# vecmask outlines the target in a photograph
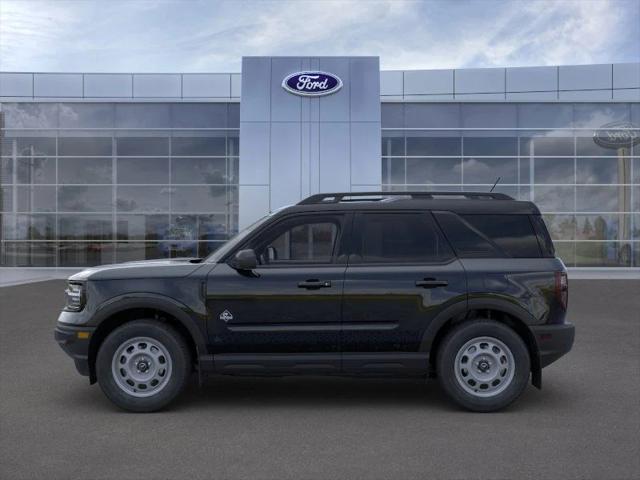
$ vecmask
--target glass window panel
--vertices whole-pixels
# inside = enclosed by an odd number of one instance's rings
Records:
[[[404,155],[404,136],[386,136],[386,135],[382,137],[382,156],[399,156]]]
[[[512,184],[518,182],[518,158],[465,158],[463,161],[464,183],[469,184],[492,184],[500,177],[500,184]]]
[[[576,189],[576,197],[577,211],[590,212],[605,212],[628,211],[630,205],[626,205],[621,201],[623,197],[623,189],[631,190],[629,187],[619,186],[578,186]],[[630,190],[625,197],[630,198]]]
[[[640,214],[635,214],[634,213],[633,218],[632,239],[635,240],[640,240]]]
[[[0,211],[7,212],[13,211],[13,192],[14,186],[2,186],[0,189],[2,193],[0,197]]]
[[[207,256],[222,246],[225,242],[198,242],[198,257],[203,258]]]
[[[56,162],[55,158],[41,157],[33,157],[29,158],[16,158],[17,170],[17,179],[18,183],[29,184],[56,184]]]
[[[558,104],[524,103],[518,105],[518,127],[523,128],[571,128],[573,125],[573,106],[570,104]]]
[[[461,155],[461,137],[437,137],[415,136],[409,136],[416,133],[407,133],[406,147],[407,151],[407,155],[414,156],[457,156]]]
[[[59,238],[62,240],[109,240],[113,238],[112,217],[110,214],[106,215],[84,214],[61,214],[58,218]]]
[[[240,103],[228,103],[228,127],[233,128],[240,128]]]
[[[185,240],[196,240],[198,235],[197,230],[198,228],[197,215],[172,215],[170,225],[165,237],[166,240],[178,241]]]
[[[59,113],[60,128],[110,128],[114,126],[114,104],[108,103],[61,103]]]
[[[227,103],[209,103],[205,104],[193,103],[185,103],[183,104],[172,104],[172,126],[175,128],[223,128],[227,127]]]
[[[56,186],[17,186],[17,211],[22,212],[55,212],[56,208]]]
[[[113,192],[111,186],[66,186],[62,187],[58,187],[58,211],[63,212],[110,212],[113,207]]]
[[[631,147],[614,148],[601,146],[594,141],[593,135],[585,137],[579,135],[576,139],[576,149],[577,155],[588,156],[614,156],[612,157],[629,156],[631,153]],[[582,131],[580,135],[583,135]]]
[[[227,139],[227,156],[239,156],[239,132],[229,132]]]
[[[604,125],[614,122],[630,122],[630,112],[628,104],[598,103],[599,104],[578,103],[574,103],[574,126],[577,128],[600,128]]]
[[[56,262],[56,244],[52,242],[20,242],[18,243],[10,242],[3,243],[2,266],[25,267],[54,267]]]
[[[543,215],[545,225],[546,225],[550,235],[553,240],[575,240],[576,220],[574,215],[562,215],[547,214]]]
[[[58,255],[59,266],[64,267],[81,267],[115,263],[114,248],[114,244],[109,242],[86,242],[82,243],[66,242],[59,242]]]
[[[603,157],[605,158],[578,158],[576,162],[577,171],[576,169],[577,183],[631,183],[631,162],[630,158],[622,159]]]
[[[563,186],[555,186],[551,187],[543,186],[536,186],[532,192],[533,201],[536,203],[541,212],[571,212],[575,211],[574,197],[575,187]]]
[[[631,244],[627,242],[576,242],[576,267],[627,267],[631,266]]]
[[[467,136],[463,138],[463,151],[465,156],[514,156],[518,154],[518,141],[517,137],[469,137]]]
[[[51,214],[33,215],[8,215],[3,215],[2,221],[3,239],[16,240],[55,240],[55,215]]]
[[[598,215],[576,215],[577,221],[576,238],[579,240],[626,240],[631,238],[631,215],[614,215],[600,214]]]
[[[461,106],[462,110],[461,116],[462,120],[462,126],[466,128],[511,128],[517,125],[517,105],[511,104],[468,103]]]
[[[409,158],[406,160],[407,170],[407,184],[458,184],[462,182],[462,174],[461,159],[455,158]]]
[[[534,170],[534,182],[537,184],[551,183],[556,184],[571,184],[575,183],[575,177],[574,173],[575,167],[573,158],[536,158],[533,160]]]
[[[338,232],[338,224],[331,222],[321,222],[315,223],[307,221],[304,223],[295,225],[273,238],[258,253],[262,263],[275,264],[285,262],[330,262],[333,254]]]
[[[418,103],[409,103],[404,105],[404,127],[409,128],[460,128],[461,123],[460,104],[440,104]]]
[[[633,176],[632,176],[634,185],[635,184],[640,184],[640,157],[638,158],[634,158],[633,161]]]
[[[640,242],[633,242],[632,244],[633,260],[633,266],[636,267],[640,267]]]
[[[117,183],[122,184],[169,184],[169,158],[117,158]]]
[[[168,253],[171,258],[192,257],[197,257],[197,249],[198,245],[196,241],[186,242],[161,242],[160,247],[164,252]]]
[[[632,206],[632,210],[635,212],[640,212],[640,186],[634,186],[632,189],[633,201]]]
[[[228,159],[228,183],[233,184],[239,184],[239,157],[233,157]]]
[[[169,139],[166,137],[120,137],[116,139],[117,145],[117,154],[120,156],[169,156]]]
[[[383,163],[384,167],[383,172],[383,182],[393,184],[405,184],[405,164],[406,162],[404,158],[383,158]]]
[[[172,158],[172,182],[175,184],[222,184],[229,183],[226,171],[226,159],[222,158]]]
[[[507,256],[518,258],[537,258],[541,256],[541,252],[533,225],[530,220],[528,215],[506,215],[484,214],[471,214],[462,216],[466,222],[467,222],[498,246]]]
[[[122,186],[118,186],[117,191],[117,209],[121,212],[169,212],[171,187],[149,186],[138,186],[132,187]]]
[[[112,158],[59,158],[58,163],[59,170],[58,173],[58,182],[61,184],[109,184],[113,183],[112,170]]]
[[[4,128],[58,128],[58,104],[52,103],[2,103],[2,111],[5,121]]]
[[[518,159],[518,161],[520,166],[519,171],[519,184],[529,184],[531,181],[531,172],[530,170],[532,163],[534,160],[527,157],[522,157]]]
[[[116,244],[116,259],[117,263],[124,262],[164,258],[169,258],[169,250],[161,244],[156,242],[120,242]]]
[[[58,142],[58,151],[60,156],[112,156],[112,141],[111,137],[59,137]]]
[[[557,257],[560,258],[567,267],[571,267],[575,266],[575,242],[554,242],[555,251]]]
[[[520,155],[527,156],[574,156],[574,137],[520,137]]]
[[[172,155],[177,156],[181,155],[188,156],[224,156],[226,153],[226,138],[217,136],[212,137],[200,136],[195,136],[191,137],[172,137]]]
[[[20,156],[56,156],[56,139],[53,137],[20,137],[16,139],[17,155]]]
[[[117,240],[159,240],[164,239],[169,229],[169,215],[143,215],[128,214],[117,216]]]
[[[164,103],[151,103],[135,104],[117,103],[115,106],[115,127],[120,128],[171,128],[170,113],[170,104]]]
[[[219,186],[206,186],[184,187],[177,186],[172,188],[174,192],[172,208],[174,212],[226,212],[233,199],[229,193],[231,187]]]
[[[231,234],[228,227],[227,216],[223,214],[215,214],[211,215],[173,215],[171,223],[173,228],[180,229],[185,231],[185,238],[203,240],[225,240],[229,238]]]
[[[13,159],[9,158],[0,158],[0,184],[12,184],[14,180],[13,177]]]
[[[381,103],[381,120],[382,128],[404,128],[404,109],[403,104],[397,103]]]

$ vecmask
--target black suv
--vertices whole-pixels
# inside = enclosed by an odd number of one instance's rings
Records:
[[[55,330],[56,340],[73,359],[79,372],[98,382],[108,398],[125,410],[153,411],[164,407],[180,393],[194,370],[197,374],[272,375],[310,374],[360,376],[437,376],[446,393],[461,406],[474,411],[491,411],[505,407],[521,395],[529,380],[540,389],[541,369],[571,350],[575,327],[565,322],[568,296],[567,273],[562,261],[555,257],[553,245],[536,205],[496,193],[372,192],[319,194],[260,219],[207,257],[125,263],[88,269],[69,278],[66,305]]]

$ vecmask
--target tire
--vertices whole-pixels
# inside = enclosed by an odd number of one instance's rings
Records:
[[[502,409],[514,402],[523,392],[528,384],[530,372],[530,358],[526,344],[516,332],[504,324],[491,320],[477,319],[464,322],[457,326],[445,336],[438,351],[436,368],[439,381],[446,394],[459,405],[468,410],[476,412],[489,412]]]
[[[106,337],[99,349],[96,361],[97,380],[103,392],[114,404],[123,409],[134,412],[153,412],[161,409],[174,400],[185,387],[191,373],[191,356],[184,338],[172,326],[153,320],[142,319],[129,322],[117,328]]]

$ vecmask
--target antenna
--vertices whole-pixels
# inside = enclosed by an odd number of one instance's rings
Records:
[[[498,176],[495,182],[491,188],[490,191],[491,194],[495,188],[501,179],[501,178],[502,177]]]

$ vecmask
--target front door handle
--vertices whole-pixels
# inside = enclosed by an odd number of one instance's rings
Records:
[[[331,281],[322,281],[314,279],[310,280],[302,281],[298,283],[298,287],[313,290],[311,289],[330,288],[331,286]]]
[[[438,280],[431,278],[426,278],[415,282],[415,286],[428,289],[431,288],[444,287],[448,286],[448,281],[442,280]]]

